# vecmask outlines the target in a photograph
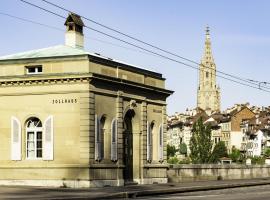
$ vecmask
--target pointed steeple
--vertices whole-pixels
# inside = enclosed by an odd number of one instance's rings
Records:
[[[216,67],[212,53],[211,43],[210,36],[210,31],[208,26],[207,25],[206,30],[204,53],[201,62],[199,66],[199,83],[197,97],[197,107],[199,107],[205,110],[218,111],[220,110],[220,90],[216,83]]]
[[[213,58],[211,45],[210,32],[209,26],[207,26],[206,29],[206,36],[205,41],[204,54],[202,60],[202,64],[214,63],[214,58]]]

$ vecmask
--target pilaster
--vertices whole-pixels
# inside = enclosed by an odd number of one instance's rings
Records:
[[[89,115],[90,127],[89,125],[90,131],[89,131],[90,133],[90,162],[93,163],[95,158],[95,94],[92,92],[90,92],[89,97]]]
[[[162,106],[162,115],[163,131],[163,160],[166,161],[167,159],[167,144],[166,146],[167,142],[167,111],[166,106]]]
[[[80,118],[80,164],[89,164],[90,158],[90,151],[89,153],[90,145],[90,122],[89,111],[90,113],[89,106],[89,93],[84,93],[80,94]]]
[[[117,94],[116,103],[116,115],[118,122],[117,120],[118,130],[118,134],[117,132],[118,140],[117,142],[118,146],[118,160],[119,164],[122,164],[123,162],[123,153],[124,149],[123,140],[123,100],[122,93],[120,90]]]
[[[141,152],[140,150],[141,156],[140,165],[142,169],[140,171],[140,177],[143,178],[144,178],[144,174],[143,169],[144,164],[148,162],[146,161],[147,157],[147,104],[145,100],[141,102],[141,128],[140,126],[141,131],[140,146]]]

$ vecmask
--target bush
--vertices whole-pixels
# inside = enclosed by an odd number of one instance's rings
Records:
[[[255,157],[251,157],[251,163],[254,164],[262,165],[265,164],[265,158],[261,156],[253,156]]]
[[[187,145],[185,143],[181,143],[179,146],[179,150],[180,154],[186,155],[187,153]]]
[[[167,153],[168,157],[174,157],[177,150],[176,150],[175,146],[170,146],[168,143],[167,146]]]
[[[189,159],[188,157],[184,159],[179,161],[178,164],[190,164],[191,162],[190,157]]]
[[[174,157],[172,157],[168,159],[168,163],[171,164],[178,164],[179,161],[178,158]]]
[[[264,156],[266,157],[270,157],[270,148],[266,148],[264,152]]]

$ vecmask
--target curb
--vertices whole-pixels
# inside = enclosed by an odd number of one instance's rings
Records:
[[[247,187],[263,185],[270,185],[270,181],[262,181],[258,182],[249,182],[245,183],[229,184],[214,185],[208,186],[198,186],[182,188],[170,188],[154,190],[135,191],[133,192],[122,192],[111,194],[111,195],[97,196],[92,199],[118,199],[122,198],[124,199],[129,198],[133,198],[146,196],[155,195],[169,194],[178,193],[182,193],[200,191],[217,190],[230,188]],[[90,199],[92,198],[87,198]]]

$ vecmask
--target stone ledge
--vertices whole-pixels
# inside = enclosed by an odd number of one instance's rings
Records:
[[[144,166],[142,167],[147,168],[169,168],[169,165],[167,164],[162,164],[158,163],[160,164],[144,164]]]
[[[105,168],[103,169],[114,168],[124,168],[125,166],[126,165],[111,164],[91,164],[90,167],[92,169],[102,169]]]
[[[225,165],[217,164],[180,164],[175,164],[173,165],[169,165],[169,168],[172,169],[243,169],[260,168],[269,168],[270,170],[270,165],[248,165],[230,164],[223,164]]]

